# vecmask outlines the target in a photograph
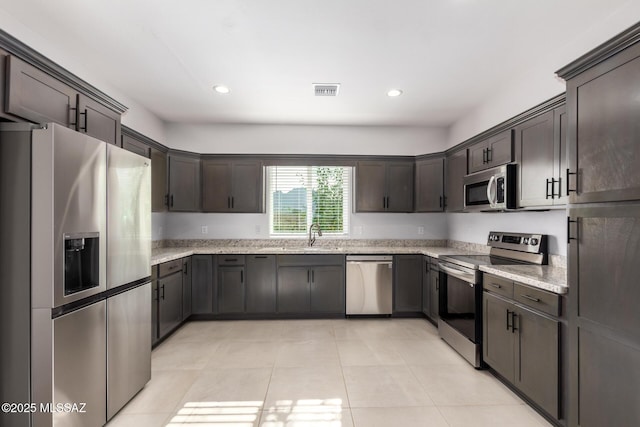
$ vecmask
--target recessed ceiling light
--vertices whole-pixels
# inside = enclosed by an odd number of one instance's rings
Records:
[[[227,86],[221,85],[215,85],[213,88],[215,91],[221,94],[226,94],[230,92],[230,90]]]
[[[396,97],[400,96],[403,92],[402,90],[396,89],[392,89],[388,91],[387,94],[390,97]]]

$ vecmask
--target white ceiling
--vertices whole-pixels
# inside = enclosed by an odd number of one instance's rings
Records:
[[[567,40],[572,40],[625,1],[621,0],[179,0],[0,0],[0,8],[59,49],[76,53],[93,76],[110,84],[164,120],[171,122],[390,125],[448,126],[479,106],[495,90]],[[338,98],[313,97],[312,82],[342,83]],[[231,94],[221,96],[211,89],[216,83],[230,86]],[[404,90],[402,97],[388,98],[385,93],[392,87]]]

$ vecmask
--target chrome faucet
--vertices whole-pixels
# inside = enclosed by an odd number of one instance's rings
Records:
[[[317,231],[318,236],[322,236],[322,231],[318,223],[312,223],[309,228],[308,247],[312,247],[316,240],[316,234],[315,236],[314,226]],[[313,235],[312,237],[312,233],[313,231]]]

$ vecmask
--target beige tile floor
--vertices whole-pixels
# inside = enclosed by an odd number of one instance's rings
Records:
[[[423,319],[346,319],[342,320],[294,320],[189,322],[152,352],[152,380],[110,423],[108,427],[182,426],[187,427],[370,427],[403,426],[456,427],[460,426],[489,427],[538,427],[550,425],[488,372],[475,370],[439,338],[435,327]]]

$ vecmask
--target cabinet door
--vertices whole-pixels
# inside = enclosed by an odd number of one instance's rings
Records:
[[[246,257],[246,281],[245,285],[246,295],[246,313],[276,313],[276,259],[275,255],[254,255]]]
[[[417,212],[434,212],[443,211],[444,207],[444,159],[440,158],[427,160],[416,162],[415,200]]]
[[[192,291],[192,310],[193,314],[209,314],[213,313],[214,277],[213,255],[194,255],[191,257]]]
[[[129,135],[121,134],[121,147],[126,150],[147,158],[151,158],[151,151],[150,147],[143,142]]]
[[[278,313],[308,313],[310,310],[310,290],[311,270],[306,267],[279,267],[278,271],[277,292],[277,309]]]
[[[511,330],[510,326],[512,322],[512,313],[515,307],[512,303],[506,301],[489,293],[483,292],[483,360],[510,382],[514,381],[515,358],[514,353],[515,331]]]
[[[518,183],[519,207],[548,206],[553,204],[554,183],[557,178],[557,166],[555,162],[554,131],[554,112],[550,111],[526,121],[515,128],[515,144],[516,160],[519,164]]]
[[[469,173],[477,172],[488,168],[487,151],[487,141],[482,141],[469,147],[468,152],[468,169]]]
[[[151,329],[152,345],[155,345],[159,339],[159,334],[158,327],[159,321],[158,317],[159,293],[159,284],[157,280],[152,275],[152,290],[151,313]],[[155,267],[152,269],[155,271]]]
[[[151,152],[152,178],[152,212],[162,212],[167,210],[168,205],[167,172],[167,154],[152,147]]]
[[[512,162],[513,160],[513,134],[512,130],[508,130],[489,138],[487,145],[488,151],[487,158],[489,167],[493,167]]]
[[[640,204],[576,208],[569,210],[570,219],[578,223],[570,223],[570,235],[568,280],[570,289],[569,312],[570,392],[573,424],[585,427],[604,425],[640,425],[640,406],[637,401],[640,388],[640,311],[637,306],[640,299],[640,287],[638,283],[640,272]]]
[[[423,266],[422,289],[422,311],[426,316],[430,317],[430,264],[429,257],[423,256]]]
[[[567,82],[567,106],[569,113],[569,171],[578,175],[570,175],[569,188],[578,191],[570,193],[570,203],[580,203],[634,200],[640,200],[640,119],[640,54],[640,44],[637,43]]]
[[[222,314],[227,313],[243,313],[245,310],[245,294],[244,271],[244,266],[225,267],[218,267],[218,297],[217,301],[218,305],[218,312]]]
[[[13,56],[7,56],[7,75],[6,112],[36,123],[44,123],[53,122],[63,126],[75,128],[76,122],[76,102],[77,92],[44,72]]]
[[[183,258],[183,266],[182,270],[183,278],[183,302],[182,319],[184,320],[188,318],[192,313],[192,296],[191,261],[191,257]]]
[[[345,274],[344,267],[340,266],[323,266],[311,268],[310,301],[310,308],[312,312],[329,313],[345,313]]]
[[[203,190],[202,199],[202,207],[204,212],[229,212],[232,210],[231,205],[231,186],[232,168],[231,163],[227,162],[208,161],[204,161],[202,165],[202,171],[203,181],[202,186]]]
[[[430,273],[429,271],[430,279],[429,278],[430,286],[430,303],[429,316],[433,322],[437,322],[439,318],[439,285],[440,281],[439,276],[439,271],[430,266]]]
[[[233,163],[231,207],[233,212],[259,213],[263,212],[263,172],[262,163],[258,161],[237,161]]]
[[[464,211],[464,177],[467,173],[467,150],[461,150],[451,155],[446,158],[446,183],[445,181],[446,192],[445,205],[448,212]]]
[[[78,123],[77,130],[87,134],[88,135],[114,145],[120,145],[121,119],[120,114],[102,105],[90,98],[82,94],[78,94],[77,106],[78,110]]]
[[[554,144],[555,154],[554,167],[556,178],[554,193],[554,205],[566,205],[568,200],[566,172],[567,168],[567,145],[568,123],[568,115],[565,105],[554,110]]]
[[[513,134],[511,128],[493,136],[484,141],[477,143],[470,147],[468,152],[469,158],[468,168],[470,173],[479,171],[504,164],[508,163],[513,161]]]
[[[423,263],[421,255],[396,255],[394,259],[394,313],[399,312],[420,312],[422,308],[422,271]]]
[[[559,358],[559,321],[552,319],[519,307],[516,312],[515,327],[518,333],[518,341],[515,347],[515,358],[517,362],[515,376],[515,385],[551,415],[557,419],[559,414],[558,398]]]
[[[160,279],[159,282],[159,305],[158,309],[159,325],[159,336],[161,338],[171,331],[182,322],[182,273],[178,272]]]
[[[169,211],[184,211],[191,212],[200,210],[200,201],[201,197],[200,184],[200,160],[196,158],[186,157],[170,154],[169,157]]]
[[[387,202],[386,211],[391,212],[412,212],[414,209],[414,162],[389,162],[387,165],[387,188],[386,192]]]
[[[386,207],[386,166],[384,162],[367,162],[363,161],[357,163],[356,170],[356,180],[355,184],[356,212],[383,212]]]

